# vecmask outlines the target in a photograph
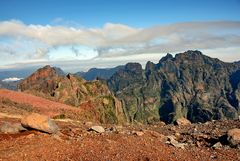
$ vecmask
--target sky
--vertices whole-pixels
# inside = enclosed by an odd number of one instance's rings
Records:
[[[134,0],[45,0],[37,1],[31,0],[2,0],[0,3],[0,70],[15,69],[19,69],[27,67],[49,65],[58,66],[68,72],[85,71],[92,67],[111,67],[124,64],[128,62],[139,62],[144,65],[148,60],[156,62],[167,53],[173,54],[189,50],[200,50],[205,54],[228,62],[240,60],[240,0]]]

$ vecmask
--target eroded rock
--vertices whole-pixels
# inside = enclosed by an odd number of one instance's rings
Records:
[[[26,128],[30,128],[44,132],[52,134],[50,133],[57,133],[59,129],[55,122],[48,117],[49,116],[42,115],[35,113],[33,113],[27,116],[22,118],[21,122],[22,126]]]

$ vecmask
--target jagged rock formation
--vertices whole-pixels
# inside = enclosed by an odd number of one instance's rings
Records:
[[[23,91],[47,98],[53,100],[79,107],[83,109],[87,109],[91,114],[86,113],[86,117],[97,117],[102,122],[115,123],[120,120],[124,120],[124,115],[127,120],[131,122],[138,121],[145,123],[155,122],[160,120],[171,124],[179,118],[186,118],[192,122],[204,122],[209,120],[228,119],[237,119],[240,112],[239,102],[240,98],[240,63],[226,63],[219,60],[208,57],[197,51],[188,51],[183,53],[178,54],[174,57],[168,54],[157,63],[147,62],[145,70],[139,63],[128,63],[124,68],[117,71],[111,78],[107,80],[107,85],[100,80],[87,81],[79,77],[70,74],[63,76],[62,72],[49,66],[40,69],[24,80],[19,84],[19,88]],[[117,99],[111,94],[114,93]]]
[[[189,51],[178,54],[174,57],[172,55],[168,54],[164,57],[156,64],[148,62],[145,69],[142,69],[141,65],[137,63],[128,63],[124,68],[113,75],[108,81],[108,86],[115,94],[118,99],[122,101],[126,117],[130,121],[139,121],[147,123],[159,120],[169,123],[173,122],[177,119],[183,117],[188,119],[192,122],[203,122],[214,119],[237,119],[240,112],[239,102],[240,100],[240,65],[237,63],[225,63],[217,59],[214,59],[204,55],[199,51]]]
[[[34,73],[30,76],[22,81],[17,87],[22,91],[53,100],[63,103],[81,108],[84,110],[86,110],[85,117],[90,118],[94,118],[104,123],[117,123],[123,120],[123,113],[121,104],[111,93],[106,84],[105,84],[98,80],[92,81],[87,81],[79,77],[75,76],[71,74],[64,76],[62,71],[59,69],[53,68],[49,66],[44,66],[46,67],[41,68]]]

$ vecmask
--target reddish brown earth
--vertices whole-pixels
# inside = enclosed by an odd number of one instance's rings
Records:
[[[50,116],[55,116],[60,114],[66,111],[73,113],[73,112],[77,113],[81,112],[79,111],[81,110],[74,107],[60,103],[52,101],[39,97],[32,95],[26,93],[13,91],[2,89],[0,89],[0,101],[5,101],[4,103],[8,102],[9,100],[10,105],[15,106],[15,107],[21,105],[21,108],[18,109],[20,112],[22,108],[22,111],[36,112]],[[6,108],[7,111],[4,112],[13,113],[13,112],[16,113],[19,111],[10,111],[14,109],[7,107]],[[24,107],[25,105],[25,109],[23,109]],[[0,106],[1,108],[3,107],[1,106]]]
[[[101,125],[106,128],[106,133],[99,134],[88,130],[90,126],[80,122],[57,122],[61,130],[58,135],[51,135],[35,131],[29,131],[18,134],[0,134],[0,160],[28,160],[33,161],[38,160],[54,160],[58,161],[73,160],[87,160],[91,161],[102,160],[141,160],[145,161],[152,160],[152,161],[161,160],[167,161],[172,160],[187,160],[191,161],[198,160],[219,160],[226,161],[230,160],[235,161],[240,160],[240,149],[231,148],[226,145],[223,148],[215,149],[208,145],[206,141],[200,141],[201,145],[187,145],[185,149],[177,148],[171,145],[164,143],[162,136],[165,135],[170,135],[179,132],[182,137],[186,139],[190,136],[191,130],[197,128],[198,132],[213,137],[230,128],[239,127],[239,121],[231,121],[229,122],[211,123],[209,124],[203,125],[192,124],[194,125],[180,127],[171,125],[153,125],[149,126],[141,125],[132,125],[116,126],[118,129],[117,131],[111,130],[115,127],[114,125]],[[222,132],[209,133],[215,125],[220,126],[223,124],[227,126]],[[0,125],[2,121],[14,122],[18,122],[18,119],[11,119],[0,119]],[[133,131],[141,131],[145,134],[141,136],[137,136]]]
[[[141,160],[145,161],[152,160],[152,161],[161,160],[167,161],[172,160],[187,160],[191,161],[198,160],[219,160],[226,161],[230,160],[235,161],[240,160],[240,149],[230,147],[223,138],[229,129],[236,128],[240,128],[240,120],[230,121],[215,121],[202,124],[193,124],[185,126],[179,126],[158,124],[154,125],[130,125],[126,124],[121,126],[111,125],[101,125],[106,129],[105,133],[99,134],[94,132],[88,131],[89,127],[96,124],[83,121],[76,121],[64,119],[56,122],[60,128],[60,132],[56,135],[51,135],[35,131],[28,131],[15,134],[6,134],[0,133],[0,160],[8,161],[23,160],[37,161],[46,160],[66,161],[71,160],[75,161],[84,160],[96,161],[97,160]],[[12,118],[16,115],[21,116],[31,112],[36,112],[52,116],[61,114],[63,111],[75,115],[82,111],[73,107],[51,101],[24,93],[5,90],[0,90],[0,110],[1,114],[0,121],[0,127],[3,122],[20,122],[20,118]],[[184,149],[178,148],[166,143],[165,137],[170,135],[174,135],[179,143],[187,144]],[[220,141],[224,146],[216,150],[211,146]],[[140,132],[141,136],[136,135],[136,132]]]

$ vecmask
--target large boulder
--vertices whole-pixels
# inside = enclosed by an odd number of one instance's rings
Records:
[[[23,127],[22,126],[20,123],[16,123],[12,124],[7,122],[4,122],[0,127],[0,132],[3,133],[8,133],[13,134],[23,131],[25,131],[28,130]]]
[[[227,138],[230,145],[231,146],[233,147],[238,146],[240,145],[240,129],[236,128],[228,130],[227,135],[228,137]]]
[[[43,132],[50,133],[50,134],[53,133],[57,133],[58,131],[58,127],[55,122],[48,117],[49,116],[42,115],[35,113],[33,113],[29,115],[23,118],[22,117],[21,123],[23,127],[28,128],[35,129]]]

